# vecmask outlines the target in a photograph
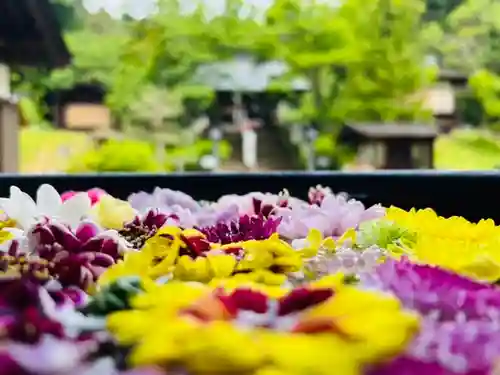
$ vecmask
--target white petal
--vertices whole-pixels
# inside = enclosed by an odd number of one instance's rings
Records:
[[[64,202],[58,214],[58,218],[65,223],[69,224],[72,228],[76,228],[81,221],[85,218],[89,216],[91,209],[91,203],[90,199],[87,194],[88,193],[78,193],[69,199]]]
[[[48,184],[43,184],[38,188],[37,193],[37,198],[36,202],[39,213],[43,215],[49,216],[53,216],[59,211],[62,204],[61,198],[59,194],[54,187]]]
[[[19,217],[20,210],[20,206],[13,201],[12,199],[8,198],[1,198],[0,201],[0,209],[4,211],[8,218],[15,220]]]

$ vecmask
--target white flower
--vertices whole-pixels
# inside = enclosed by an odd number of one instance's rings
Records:
[[[16,186],[10,186],[10,198],[0,198],[0,207],[7,215],[11,219],[15,220],[20,228],[27,229],[45,218],[47,218],[67,224],[75,228],[82,220],[90,215],[91,203],[87,193],[79,193],[64,202],[59,194],[51,185],[44,184],[39,187],[36,196],[36,202],[27,194],[23,192]]]

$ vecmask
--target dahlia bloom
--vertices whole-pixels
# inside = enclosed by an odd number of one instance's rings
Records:
[[[387,211],[387,219],[415,233],[415,242],[406,249],[411,259],[422,263],[435,265],[446,268],[455,272],[475,279],[493,282],[500,279],[500,253],[498,249],[500,245],[500,227],[496,226],[493,220],[483,220],[476,224],[472,223],[461,217],[444,218],[439,216],[431,209],[406,211],[392,207]]]
[[[333,368],[340,374],[361,374],[366,365],[391,358],[403,349],[414,334],[418,326],[418,320],[415,315],[402,311],[398,301],[387,295],[361,291],[350,286],[330,285],[328,279],[321,283],[293,289],[279,298],[268,296],[261,290],[254,290],[246,286],[227,291],[197,285],[172,282],[158,287],[149,293],[136,296],[132,303],[135,309],[111,314],[108,318],[108,328],[121,344],[133,345],[130,361],[135,365],[161,365],[167,371],[173,367],[179,367],[191,375],[212,373],[283,374],[330,374]]]

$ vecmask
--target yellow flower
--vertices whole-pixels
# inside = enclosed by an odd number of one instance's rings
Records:
[[[304,242],[304,246],[298,249],[298,252],[305,258],[311,258],[317,255],[320,249],[324,249],[328,251],[334,251],[336,247],[336,242],[332,237],[328,237],[324,238],[321,232],[317,229],[312,228],[309,232]]]
[[[135,297],[132,302],[134,310],[114,313],[108,317],[108,328],[121,344],[133,346],[130,358],[132,366],[161,365],[168,371],[171,367],[180,366],[193,375],[232,373],[245,373],[249,375],[330,375],[333,368],[338,375],[361,375],[366,365],[388,359],[404,349],[418,327],[418,321],[415,316],[402,310],[398,301],[389,296],[360,290],[341,284],[337,276],[327,278],[316,284],[300,288],[285,295],[286,288],[271,288],[249,283],[238,285],[234,280],[212,281],[211,286],[173,281]],[[280,312],[277,316],[269,313],[273,306],[278,307]],[[326,285],[334,285],[330,292]],[[308,293],[315,293],[315,300]]]
[[[131,207],[129,203],[125,201],[117,199],[109,195],[105,195],[101,197],[100,201],[93,206],[92,213],[98,223],[102,226],[109,229],[122,229],[124,223],[133,220],[136,214],[135,210]]]
[[[131,252],[125,253],[124,258],[116,264],[106,269],[100,276],[98,280],[99,285],[102,286],[114,282],[118,279],[123,277],[134,276],[140,277],[142,279],[150,278],[152,258],[148,256],[148,254],[133,251]]]
[[[415,261],[440,266],[466,276],[485,281],[495,281],[500,279],[500,228],[494,224],[493,220],[482,220],[477,223],[472,223],[461,217],[444,218],[439,216],[431,209],[405,211],[392,206],[387,212],[387,218],[417,234],[415,243],[408,244],[408,248],[402,249],[401,253],[407,253]]]
[[[164,227],[159,230],[157,234],[146,242],[139,254],[113,267],[105,274],[105,278],[115,278],[110,275],[129,275],[138,272],[153,279],[172,274],[174,279],[185,281],[194,281],[206,283],[214,279],[222,279],[233,277],[243,280],[264,283],[274,285],[279,285],[286,281],[286,273],[300,271],[303,264],[300,254],[284,241],[280,240],[277,234],[265,240],[253,240],[224,245],[210,243],[202,233],[193,229],[183,230],[177,227]]]

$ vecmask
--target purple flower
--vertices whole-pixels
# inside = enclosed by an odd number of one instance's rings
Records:
[[[464,374],[469,375],[489,374],[500,355],[500,289],[494,286],[477,282],[433,266],[414,264],[405,259],[398,261],[389,259],[378,267],[374,273],[362,275],[360,285],[390,292],[396,295],[406,307],[416,310],[423,315],[421,331],[408,348],[405,353],[390,363],[375,369],[372,375],[413,374],[418,375],[417,371],[425,371],[430,375]]]
[[[305,238],[309,232],[309,230],[314,228],[320,230],[324,236],[340,237],[346,231],[351,228],[357,228],[361,223],[379,218],[385,216],[385,209],[378,205],[373,206],[367,209],[362,203],[353,199],[349,200],[345,194],[326,194],[322,200],[320,205],[298,204],[294,204],[284,208],[275,209],[275,215],[283,217],[283,219],[278,229],[280,234],[289,239]]]
[[[140,212],[144,213],[152,209],[158,209],[162,212],[169,212],[171,208],[175,206],[195,212],[199,210],[201,206],[197,201],[187,194],[179,191],[163,188],[156,187],[151,194],[144,192],[134,193],[129,196],[128,200],[132,207]]]
[[[238,221],[233,221],[229,223],[221,223],[208,227],[198,228],[207,238],[209,242],[225,244],[249,240],[261,240],[269,238],[272,234],[276,232],[278,226],[281,220],[280,218],[265,218],[261,216],[250,216],[246,215],[241,217]]]
[[[389,259],[379,266],[373,274],[364,274],[361,279],[364,284],[394,293],[403,303],[407,307],[416,310],[425,315],[430,313],[436,314],[439,320],[443,321],[455,319],[458,314],[467,319],[500,320],[500,289],[493,285],[478,282],[434,266],[415,264],[405,259],[398,261]]]
[[[184,193],[168,189],[155,188],[152,194],[142,192],[131,195],[128,199],[133,208],[142,213],[145,214],[153,208],[159,212],[177,220],[177,225],[187,228],[197,226],[210,226],[222,222],[226,222],[237,219],[239,217],[237,204],[223,204],[213,203],[204,205],[196,201],[191,197]]]
[[[473,320],[465,322],[438,322],[430,318],[425,318],[422,323],[421,331],[405,353],[391,362],[375,369],[370,375],[419,375],[423,373],[430,375],[483,375],[490,374],[493,367],[500,356],[500,325],[496,322],[491,322]]]

